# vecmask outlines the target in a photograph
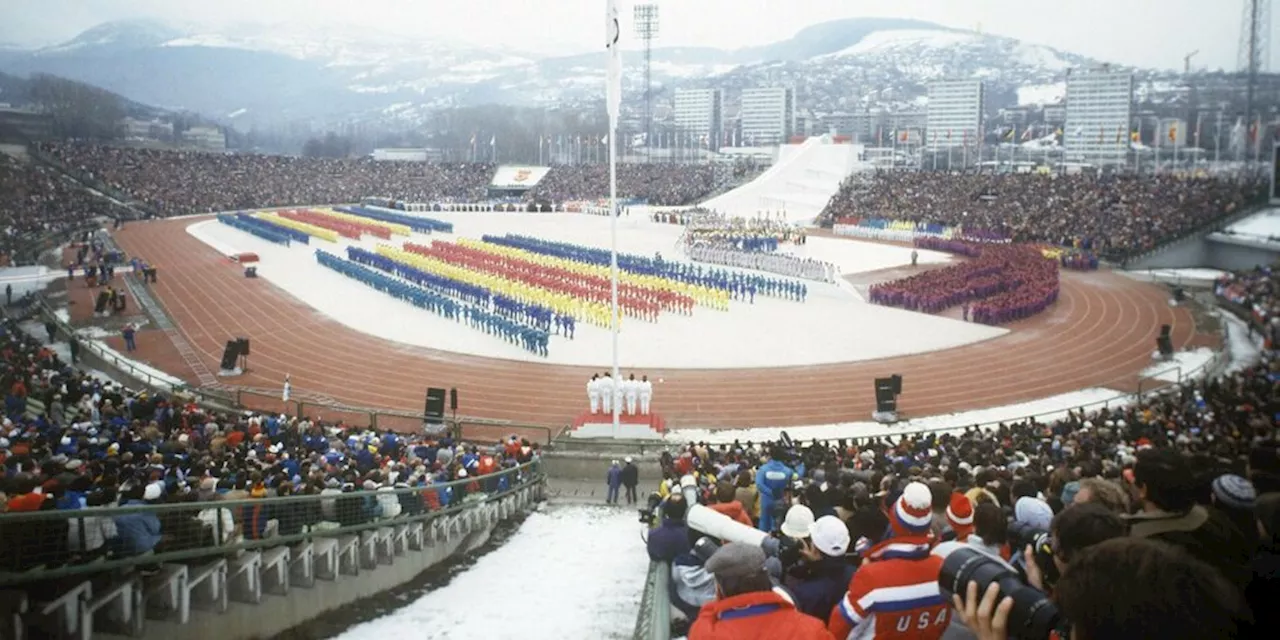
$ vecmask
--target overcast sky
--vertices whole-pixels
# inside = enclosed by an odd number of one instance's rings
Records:
[[[786,39],[805,26],[837,18],[865,16],[914,18],[1014,37],[1118,63],[1150,67],[1181,68],[1184,54],[1199,49],[1193,64],[1201,67],[1234,69],[1243,0],[658,0],[661,14],[661,45],[706,45],[729,48]],[[0,41],[33,46],[57,43],[101,22],[130,18],[153,18],[163,22],[215,28],[241,22],[370,28],[405,34],[437,35],[477,43],[502,41],[517,49],[547,49],[546,45],[526,46],[531,41],[555,37],[557,50],[580,51],[595,49],[602,38],[604,0],[0,0]],[[620,0],[622,14],[629,17],[634,1]]]

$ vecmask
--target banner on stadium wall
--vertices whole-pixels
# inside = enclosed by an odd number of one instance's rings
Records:
[[[531,188],[539,183],[550,171],[550,167],[518,165],[503,165],[498,167],[491,182],[490,187],[500,189],[510,189]]]

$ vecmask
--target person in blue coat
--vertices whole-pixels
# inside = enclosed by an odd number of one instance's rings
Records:
[[[682,495],[670,495],[662,506],[662,522],[660,526],[651,530],[648,536],[646,547],[651,560],[657,562],[670,562],[682,554],[689,552],[692,548],[689,531],[684,519],[687,507]]]
[[[607,485],[608,489],[606,503],[609,504],[617,504],[619,492],[622,482],[622,470],[618,460],[613,460],[606,477]]]
[[[756,476],[756,485],[761,499],[758,527],[761,531],[772,532],[775,527],[775,506],[779,504],[796,477],[796,472],[780,460],[783,452],[780,448],[775,447],[770,451],[769,460],[760,466]]]

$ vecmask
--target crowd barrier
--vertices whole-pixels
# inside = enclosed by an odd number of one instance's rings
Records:
[[[670,596],[671,568],[668,562],[651,561],[646,576],[644,588],[639,606],[635,627],[632,636],[633,640],[668,640],[671,636],[671,601]]]
[[[295,395],[285,402],[280,391],[242,387],[232,391],[233,400],[238,408],[267,413],[309,417],[313,419],[343,423],[351,426],[390,430],[402,433],[421,433],[426,419],[423,413],[405,410],[349,406],[327,399]],[[496,442],[513,434],[541,445],[548,445],[571,425],[552,425],[488,419],[463,415],[451,416],[445,415],[444,422],[456,439],[471,442]]]
[[[461,495],[480,496],[487,501],[544,481],[545,475],[540,461],[536,460],[491,474],[419,487],[378,491],[376,495],[390,494],[412,505],[401,517],[383,518],[343,512],[343,506],[332,503],[346,496],[373,496],[369,493],[297,496],[206,502],[189,502],[8,513],[0,514],[0,539],[5,545],[5,554],[0,563],[0,588],[32,582],[138,566],[183,561],[305,541],[320,537],[333,537],[392,525],[420,521],[459,511],[466,506]],[[223,529],[222,517],[211,518],[211,537],[200,535],[170,543],[174,550],[130,556],[112,557],[82,564],[73,563],[61,564],[68,557],[89,553],[88,549],[71,549],[68,534],[48,535],[51,530],[84,530],[99,518],[115,519],[124,516],[142,514],[155,515],[162,522],[176,522],[197,518],[199,513],[210,509],[225,510],[235,513],[245,508],[269,507],[275,513],[296,513],[282,506],[319,508],[322,503],[328,503],[320,513],[338,511],[337,519],[365,518],[370,521],[350,525],[338,523],[337,527],[315,527],[301,524],[303,509],[296,509],[299,520],[279,523],[279,529],[290,530],[298,526],[308,529],[301,533],[256,539],[236,539]],[[161,534],[170,540],[183,537],[183,532],[162,530]],[[86,536],[75,536],[83,548]]]

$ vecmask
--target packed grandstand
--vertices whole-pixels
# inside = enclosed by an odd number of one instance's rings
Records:
[[[1081,412],[1053,422],[1017,421],[986,429],[808,443],[778,442],[690,443],[662,455],[656,526],[647,533],[650,558],[672,566],[671,601],[691,622],[690,637],[760,637],[734,611],[795,613],[796,637],[828,638],[892,627],[896,606],[929,610],[938,629],[986,624],[970,606],[951,616],[938,587],[940,565],[925,565],[939,541],[955,541],[1022,566],[1019,576],[1054,596],[1057,609],[1088,637],[1226,638],[1274,627],[1280,562],[1280,450],[1274,436],[1280,413],[1280,275],[1274,266],[1234,272],[1214,283],[1222,307],[1240,315],[1261,343],[1261,361],[1217,378],[1187,381],[1123,407]],[[96,575],[93,564],[135,559],[101,571],[153,575],[159,569],[146,558],[208,548],[233,552],[344,528],[389,526],[508,491],[532,477],[543,451],[518,437],[464,442],[448,434],[400,433],[307,417],[213,408],[186,394],[127,388],[76,368],[29,329],[36,306],[6,299],[8,318],[0,328],[5,412],[0,443],[6,513],[85,511],[86,517],[0,523],[0,574],[25,573],[37,598],[57,593],[66,581],[41,581],[39,572],[78,567],[76,575]],[[1081,254],[1124,257],[1154,248],[1256,203],[1259,183],[1229,179],[1155,177],[1007,176],[879,172],[850,179],[823,216],[856,236],[910,228],[914,245],[967,258],[957,264],[871,287],[871,301],[931,313],[960,305],[976,322],[1005,323],[1042,311],[1057,299],[1059,269]],[[150,150],[62,142],[41,147],[57,164],[128,196],[158,216],[358,202],[374,193],[406,201],[483,201],[494,167],[482,164],[397,163]],[[370,272],[410,275],[450,293],[423,305],[474,299],[483,280],[466,280],[444,259],[465,261],[472,275],[505,268],[508,299],[485,298],[497,317],[473,320],[531,350],[545,349],[542,334],[573,330],[553,320],[564,316],[605,325],[599,249],[515,236],[337,256],[345,274],[390,287]],[[0,216],[7,255],[33,239],[132,212],[63,177],[57,168],[0,158]],[[666,271],[661,261],[633,255],[637,269],[624,291],[629,319],[727,304],[728,290],[703,283],[701,272]],[[693,551],[701,533],[687,524],[683,488],[712,509],[802,549],[774,564],[731,544],[705,558]],[[636,164],[621,171],[620,194],[660,204],[693,204],[715,187],[710,169]],[[377,230],[391,238],[403,219],[365,217],[351,208],[230,217],[239,224],[276,234]],[[554,201],[600,198],[608,190],[601,167],[556,167],[529,197]],[[874,604],[873,591],[934,584],[926,602]],[[898,583],[876,564],[919,562],[916,584]],[[179,505],[159,512],[136,508],[113,515],[95,507]],[[1159,614],[1116,618],[1105,613],[1118,607]],[[557,291],[520,298],[518,285]],[[775,581],[791,594],[774,596]]]

